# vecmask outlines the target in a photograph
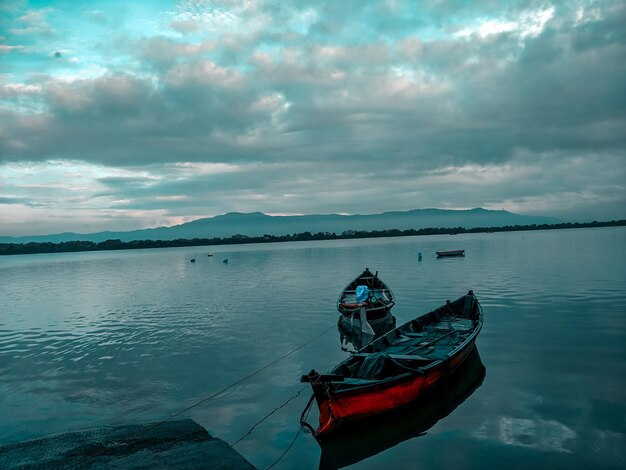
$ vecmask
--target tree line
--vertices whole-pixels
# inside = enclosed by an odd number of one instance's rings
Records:
[[[100,242],[82,241],[78,240],[57,243],[47,242],[11,243],[0,243],[0,255],[93,251],[198,246],[285,242],[293,241],[374,238],[473,233],[486,233],[580,228],[595,227],[622,226],[626,225],[626,220],[614,220],[607,222],[569,223],[521,225],[509,225],[498,227],[478,227],[467,229],[463,227],[447,228],[427,228],[402,230],[396,229],[367,231],[363,230],[347,230],[338,235],[334,232],[322,232],[312,233],[308,231],[289,235],[274,235],[250,236],[238,234],[228,237],[224,237],[163,240],[146,240],[124,241],[117,239],[112,239]]]

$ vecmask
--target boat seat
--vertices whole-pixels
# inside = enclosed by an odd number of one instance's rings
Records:
[[[435,359],[417,355],[395,354],[390,353],[386,355],[395,360],[414,360],[431,361]],[[359,357],[366,357],[370,355],[366,353],[357,353],[352,356]]]
[[[371,292],[374,291],[380,291],[381,289],[368,286],[367,286],[369,291]],[[354,293],[357,291],[354,289],[348,289],[342,292],[349,293]]]
[[[407,341],[410,341],[412,338],[404,336],[398,336],[393,342],[393,344],[398,344],[403,343]]]
[[[434,359],[422,356],[417,355],[395,354],[389,354],[389,358],[390,357],[395,360],[412,360],[429,361],[433,361]]]
[[[464,321],[460,320],[461,321],[456,321],[442,322],[439,326],[435,327],[435,331],[442,332],[450,331],[454,331],[463,332],[472,330],[474,326],[471,320]]]
[[[339,386],[343,388],[346,385],[364,385],[376,383],[380,382],[380,380],[370,379],[362,379],[349,377],[345,377],[343,381],[339,382]]]
[[[444,326],[446,325],[442,326],[439,326],[434,328],[434,332],[435,331],[439,333],[444,333],[453,331],[457,331],[456,330],[454,327],[450,326]]]
[[[344,377],[348,378],[349,377],[354,377],[360,366],[359,362],[358,364],[354,364],[350,365],[344,364],[341,366],[342,372]]]

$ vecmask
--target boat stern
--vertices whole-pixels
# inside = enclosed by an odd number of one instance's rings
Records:
[[[344,381],[344,377],[339,375],[325,374],[323,375],[312,369],[309,373],[301,376],[301,382],[311,384],[312,391],[319,409],[319,426],[314,432],[315,437],[327,433],[335,427],[338,422],[332,409],[332,404],[330,386],[330,381],[339,382]],[[305,422],[304,413],[301,419],[301,425],[306,425],[312,429],[312,427]]]

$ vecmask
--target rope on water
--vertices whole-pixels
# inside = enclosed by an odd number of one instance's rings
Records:
[[[280,457],[276,460],[269,466],[265,470],[269,470],[273,467],[286,455],[293,445],[299,436],[303,428],[304,427],[300,426],[297,432],[292,441]]]
[[[298,397],[301,393],[303,391],[309,387],[307,385],[299,390],[296,394],[288,399],[282,404],[274,409],[251,427],[249,431],[244,435],[232,444],[231,445],[232,448],[249,435],[250,435],[257,425],[258,425],[268,418],[277,411],[285,406],[292,400]]]
[[[313,400],[314,396],[312,396],[307,405],[302,413],[300,420],[301,424],[298,431],[294,437],[292,441],[284,452],[271,465],[265,469],[268,470],[275,466],[288,452],[291,448],[304,428],[307,433],[306,428],[310,429],[310,432],[314,433],[313,429],[306,421],[306,420],[311,409],[311,404]]]
[[[220,395],[228,390],[250,378],[289,356],[318,339],[325,334],[336,327],[334,323],[333,325],[309,340],[271,362],[214,393],[190,405],[184,409],[166,418],[135,433],[117,441],[117,443],[134,438],[151,430],[167,422],[200,405]],[[81,466],[88,460],[97,456],[107,451],[110,447],[104,447],[103,449],[88,456],[85,460],[78,462],[76,466]],[[283,455],[287,452],[295,440],[295,439]],[[301,430],[301,428],[296,436],[297,437]]]

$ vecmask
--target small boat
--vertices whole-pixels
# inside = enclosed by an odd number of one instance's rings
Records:
[[[472,290],[453,302],[448,301],[439,308],[406,323],[375,340],[323,375],[314,370],[301,377],[301,382],[311,383],[313,395],[301,417],[301,425],[310,427],[316,437],[330,433],[345,423],[391,411],[410,404],[427,390],[446,378],[464,362],[473,348],[483,322],[482,310]],[[319,409],[319,425],[316,431],[303,418],[311,405],[315,398]]]
[[[369,324],[373,326],[379,323],[384,323],[388,321],[391,314],[391,309],[395,303],[393,294],[391,290],[378,276],[378,271],[374,274],[366,267],[364,271],[345,287],[342,291],[337,302],[337,308],[341,315],[340,319],[351,324],[354,328],[360,328],[361,324],[361,315],[365,312],[366,319]]]
[[[422,436],[439,421],[447,417],[482,385],[486,372],[478,351],[476,345],[461,366],[446,380],[431,388],[408,406],[388,413],[346,424],[338,431],[328,436],[317,439],[321,452],[319,470],[337,469],[352,465],[393,447],[404,441]]]
[[[438,257],[452,257],[465,256],[465,250],[450,250],[448,251],[437,251],[436,253]]]
[[[224,258],[222,262],[225,264],[228,264],[229,261],[227,257],[225,260]]]
[[[194,263],[196,260],[195,258],[191,259],[190,258],[190,262]]]
[[[213,257],[213,254],[211,253],[209,253],[208,252],[207,257]]]

